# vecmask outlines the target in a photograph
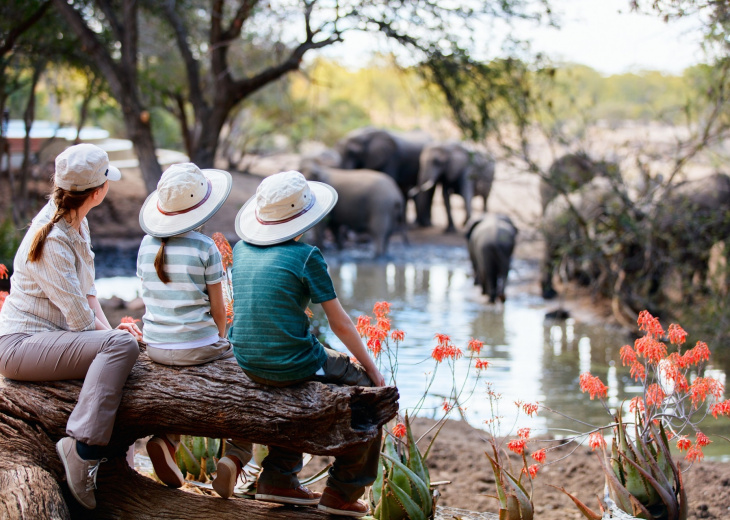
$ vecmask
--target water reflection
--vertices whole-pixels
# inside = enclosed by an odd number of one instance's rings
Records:
[[[608,405],[615,412],[623,401],[635,396],[639,389],[619,360],[620,346],[634,341],[615,329],[568,320],[545,320],[545,313],[555,306],[524,290],[524,284],[512,283],[508,288],[506,305],[488,305],[471,278],[471,268],[465,249],[418,246],[407,248],[394,244],[391,262],[372,262],[366,254],[325,252],[339,298],[354,320],[361,314],[370,314],[375,301],[390,301],[393,327],[405,330],[406,338],[399,351],[397,380],[401,397],[401,410],[409,409],[417,403],[432,376],[435,364],[429,356],[435,344],[434,333],[449,334],[455,345],[465,351],[469,340],[476,337],[485,343],[482,354],[491,364],[480,380],[474,371],[467,373],[465,362],[457,364],[456,381],[476,390],[465,406],[465,419],[480,429],[492,414],[485,390],[487,380],[501,396],[499,412],[504,433],[515,427],[526,426],[555,434],[572,430],[585,431],[586,427],[557,414],[543,412],[531,419],[517,413],[513,401],[536,402],[589,424],[604,425],[609,417],[599,403],[580,393],[578,383],[579,374],[589,370],[608,384]],[[441,366],[421,414],[439,416],[443,401],[451,387],[450,374]],[[708,433],[720,433],[728,428],[729,421],[712,421],[701,428]],[[706,454],[730,453],[730,445],[719,441],[706,448]],[[109,282],[133,291],[138,283],[134,277]],[[534,266],[517,260],[513,274],[530,273]],[[712,367],[707,374],[725,383],[725,371]],[[335,348],[345,349],[330,331],[325,329],[327,339]],[[100,297],[108,296],[107,281],[99,281]],[[319,306],[313,306],[318,320],[323,317]]]

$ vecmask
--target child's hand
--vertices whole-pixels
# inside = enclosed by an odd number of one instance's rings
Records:
[[[120,330],[124,330],[132,334],[137,341],[141,341],[143,337],[141,331],[135,323],[125,322],[127,323],[120,323],[116,328]]]
[[[372,370],[368,370],[367,373],[372,382],[373,382],[374,386],[379,387],[385,386],[385,382],[384,378],[377,368],[373,367]]]

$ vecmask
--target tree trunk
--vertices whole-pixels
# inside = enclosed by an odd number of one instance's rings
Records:
[[[396,415],[398,395],[396,387],[374,388],[351,387],[308,382],[285,388],[270,387],[251,382],[235,363],[217,362],[191,367],[169,367],[153,363],[143,353],[126,383],[110,445],[123,451],[137,439],[166,432],[219,438],[242,437],[256,443],[287,446],[318,455],[337,455],[353,445],[373,439],[382,425]],[[55,452],[54,443],[64,435],[68,416],[76,403],[81,380],[37,383],[19,382],[0,378],[0,518],[25,519],[48,518],[141,519],[175,518],[180,520],[205,518],[232,519],[312,519],[325,517],[314,508],[292,508],[246,500],[226,500],[192,494],[168,488],[134,472],[121,457],[101,465],[97,481],[97,509],[87,512],[74,501],[65,485],[57,484],[63,475],[62,465]]]

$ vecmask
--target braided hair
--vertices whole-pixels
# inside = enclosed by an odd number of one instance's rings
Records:
[[[43,251],[45,241],[52,229],[54,225],[67,215],[71,211],[78,210],[91,195],[97,190],[103,187],[104,183],[102,185],[78,192],[65,190],[56,186],[51,196],[56,206],[56,211],[51,220],[39,229],[36,233],[30,248],[28,255],[28,262],[34,262],[39,260]]]

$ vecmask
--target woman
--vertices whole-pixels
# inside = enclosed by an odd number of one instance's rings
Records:
[[[35,217],[16,254],[10,292],[0,312],[0,374],[11,379],[29,381],[85,379],[77,403],[68,420],[65,437],[57,443],[56,448],[64,467],[69,487],[75,498],[88,510],[96,507],[94,492],[99,464],[112,455],[107,448],[125,382],[139,354],[140,329],[134,324],[120,324],[116,330],[110,326],[98,301],[94,284],[95,271],[86,216],[91,209],[102,203],[109,189],[107,180],[118,181],[121,175],[118,169],[110,165],[106,151],[92,144],[79,144],[66,149],[56,159],[53,192],[49,201]]]

